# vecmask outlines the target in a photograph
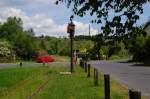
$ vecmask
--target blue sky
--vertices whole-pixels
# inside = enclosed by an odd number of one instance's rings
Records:
[[[70,9],[67,9],[65,5],[64,4],[58,5],[56,5],[54,4],[55,0],[0,0],[0,21],[4,22],[8,16],[14,16],[21,17],[24,23],[24,25],[25,29],[32,28],[35,30],[36,34],[36,35],[40,35],[45,34],[43,35],[58,36],[67,36],[66,29],[67,23],[69,22],[69,18],[72,13]],[[82,35],[80,34],[88,35],[88,25],[91,20],[91,18],[90,16],[86,16],[82,18],[76,16],[74,20],[74,21],[76,25],[76,35]],[[150,3],[145,5],[144,6],[144,13],[141,17],[137,24],[138,25],[142,24],[148,21],[150,14],[149,9],[150,11]],[[100,25],[94,24],[90,25],[92,26],[91,30],[92,34],[96,34],[100,28]]]

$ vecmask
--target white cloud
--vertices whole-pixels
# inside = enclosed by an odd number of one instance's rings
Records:
[[[23,25],[25,29],[32,28],[35,30],[37,36],[38,35],[42,35],[42,34],[54,36],[67,36],[68,34],[66,33],[67,29],[67,24],[57,24],[57,22],[56,22],[47,15],[45,14],[38,14],[31,16],[29,16],[24,12],[20,9],[9,7],[5,8],[0,8],[1,12],[0,16],[0,20],[6,21],[7,17],[14,16],[22,18],[22,19],[24,23],[24,25]],[[76,26],[76,35],[82,35],[83,33],[87,35],[88,34],[88,30],[89,26],[90,25],[79,22],[76,21],[74,22]],[[91,28],[91,32],[92,34],[96,34],[98,32],[95,29]]]
[[[45,3],[53,3],[57,1],[58,0],[32,0],[34,1],[30,0],[26,0],[26,2],[31,2],[36,3],[34,2]]]
[[[78,34],[78,35],[82,35],[85,34],[83,35],[88,35],[89,31],[89,24],[87,24],[75,21],[76,22],[74,22],[76,26],[76,30]],[[92,28],[91,29],[91,34],[94,35],[98,33],[98,31]]]
[[[14,8],[4,7],[5,8],[0,8],[1,12],[0,17],[1,20],[5,21],[7,18],[7,17],[14,16],[22,18],[25,22],[29,20],[29,18],[22,10]]]
[[[0,0],[0,4],[1,8],[3,5],[3,7],[10,6],[8,7],[12,6],[10,7],[15,6],[26,5],[35,4],[39,4],[37,3],[42,4],[51,4],[56,2],[56,0]]]

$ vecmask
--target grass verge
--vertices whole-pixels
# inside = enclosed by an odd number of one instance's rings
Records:
[[[1,69],[0,72],[0,78],[1,76],[0,83],[0,99],[28,99],[29,96],[34,92],[35,92],[38,87],[44,82],[49,79],[49,81],[42,90],[35,95],[32,99],[104,99],[104,85],[103,77],[100,73],[99,78],[99,86],[95,87],[93,83],[93,68],[91,74],[92,74],[90,78],[87,78],[87,74],[84,71],[84,70],[79,67],[75,67],[75,71],[76,72],[71,75],[62,75],[58,72],[69,71],[69,67],[48,67],[44,66],[46,67],[35,67],[21,68]],[[118,83],[112,80],[111,81],[111,99],[129,99],[128,94],[128,90]]]

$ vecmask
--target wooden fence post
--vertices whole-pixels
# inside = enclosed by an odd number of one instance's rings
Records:
[[[141,92],[136,91],[132,90],[129,90],[129,95],[130,99],[141,99]]]
[[[94,68],[94,85],[97,86],[98,86],[98,69]]]
[[[88,73],[87,77],[90,77],[90,70],[91,66],[92,65],[88,64]]]
[[[85,72],[87,72],[87,64],[86,60],[84,64]]]
[[[105,99],[110,99],[110,76],[107,74],[105,74],[104,77],[105,90]]]

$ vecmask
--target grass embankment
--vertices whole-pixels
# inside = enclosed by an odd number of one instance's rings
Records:
[[[59,72],[62,71],[69,71],[69,68],[65,67],[30,67],[26,68],[18,68],[4,69],[0,69],[0,99],[26,99],[34,92],[35,92],[38,87],[47,80],[50,79],[49,81],[42,90],[33,97],[33,99],[104,99],[104,85],[103,76],[99,74],[99,86],[97,87],[96,88],[93,84],[93,75],[91,75],[91,78],[87,78],[87,74],[80,68],[79,67],[75,68],[75,73],[71,75],[60,75]],[[112,99],[129,99],[128,96],[128,90],[127,90],[122,86],[116,82],[111,80],[111,93]],[[92,71],[93,73],[93,68]]]

